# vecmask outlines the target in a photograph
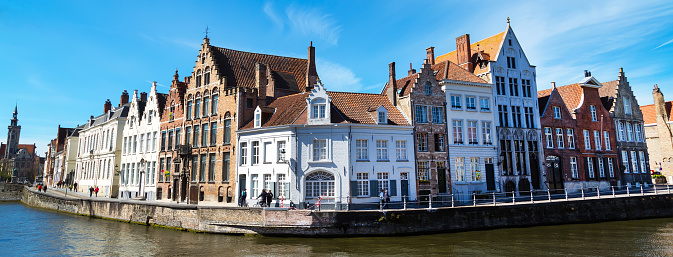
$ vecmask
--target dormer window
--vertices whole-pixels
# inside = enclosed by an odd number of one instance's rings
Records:
[[[378,112],[378,123],[386,123],[387,121],[387,117],[386,112],[380,112],[382,111]]]
[[[379,106],[376,111],[377,113],[377,123],[380,124],[387,124],[388,122],[387,114],[387,110],[385,107],[381,106]]]
[[[311,118],[316,119],[326,118],[325,117],[326,107],[325,100],[323,99],[317,99],[313,101],[312,106],[312,114]]]
[[[255,111],[254,118],[254,127],[257,128],[261,127],[261,110],[259,106],[258,106]]]

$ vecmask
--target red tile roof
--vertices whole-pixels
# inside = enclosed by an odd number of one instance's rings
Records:
[[[285,73],[291,73],[294,77],[294,82],[297,83],[296,87],[302,92],[306,86],[306,75],[308,67],[308,60],[304,59],[271,55],[246,52],[212,46],[212,48],[220,74],[227,77],[227,87],[232,87],[236,86],[249,88],[255,86],[255,65],[258,63],[266,64],[269,69],[273,71]]]
[[[652,124],[657,122],[656,118],[656,112],[654,104],[649,104],[651,105],[640,106],[640,109],[643,115],[644,124]],[[665,110],[669,118],[669,121],[673,121],[673,117],[672,119],[673,113],[673,101],[667,101],[669,102],[665,102]]]
[[[396,125],[409,126],[409,124],[402,114],[388,99],[385,95],[361,93],[333,92],[328,92],[332,106],[330,114],[332,123],[377,124],[376,117],[373,117],[368,110],[382,106],[388,110],[388,125]],[[269,109],[274,107],[275,111],[267,121],[263,121],[262,127],[269,127],[294,124],[307,124],[306,119],[306,99],[310,94],[299,93],[291,95],[280,97],[276,99],[268,105]],[[252,120],[241,128],[242,130],[255,128]]]
[[[436,76],[437,80],[443,80],[445,79],[450,80],[454,80],[470,82],[479,83],[488,83],[467,70],[450,61],[443,61],[445,62],[438,63],[432,66],[432,69],[437,72]]]
[[[497,55],[507,30],[482,40],[470,44],[470,47],[473,52],[470,59],[475,66],[474,74],[479,74],[483,72],[477,65],[478,56],[478,52],[483,52],[482,56],[484,57],[488,56],[488,58],[495,58]],[[457,53],[455,50],[453,51],[435,58],[435,63],[443,62],[447,60],[454,63],[457,63]]]
[[[579,106],[582,96],[582,89],[577,82],[574,84],[557,87],[558,91],[566,105],[567,110],[571,113]],[[550,95],[553,89],[545,89],[547,90],[538,91],[538,98],[546,97]],[[540,108],[544,108],[541,105]]]

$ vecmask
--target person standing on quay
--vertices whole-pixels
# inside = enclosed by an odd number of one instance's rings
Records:
[[[266,205],[267,207],[271,207],[271,203],[274,196],[274,195],[269,188],[267,195],[266,196]]]
[[[247,204],[246,205],[246,200],[247,194],[246,189],[243,189],[243,192],[242,190],[239,202],[239,206],[242,207],[246,206]]]
[[[99,188],[96,186],[94,190],[96,196],[96,198],[99,191]]]
[[[384,194],[384,204],[383,208],[386,209],[388,208],[388,204],[390,201],[390,196],[387,189],[386,191],[385,189]]]
[[[92,186],[89,187],[90,197],[94,196],[93,195],[93,192],[94,190]]]
[[[77,191],[77,185],[79,185],[75,182],[73,186],[74,191]]]
[[[385,202],[384,193],[383,189],[381,189],[379,194],[380,202],[380,209],[382,209],[384,205]]]

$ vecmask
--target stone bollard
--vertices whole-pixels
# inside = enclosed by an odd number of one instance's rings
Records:
[[[569,201],[568,196],[567,188],[566,190],[564,187],[565,199],[567,201]]]
[[[630,191],[628,186],[626,187],[627,191],[627,196],[630,196]]]
[[[581,194],[583,201],[585,199],[585,195],[582,187],[581,190]]]
[[[550,191],[551,190],[547,189],[548,197],[549,202],[553,201],[551,199]]]
[[[513,199],[512,203],[515,204],[516,204],[515,199],[515,191],[512,191],[512,195]]]
[[[473,206],[476,206],[476,195],[473,191]]]
[[[432,195],[429,195],[429,209],[432,209]]]
[[[497,193],[493,192],[493,204],[494,206],[497,205],[496,202],[496,195],[495,194]]]
[[[407,196],[403,196],[403,209],[406,210],[407,208]]]
[[[597,197],[600,198],[600,189],[601,188],[597,187]]]
[[[615,196],[614,186],[611,186],[612,192],[613,199]]]
[[[534,203],[534,199],[533,192],[531,189],[530,194],[531,203]]]
[[[455,195],[451,194],[451,207],[454,207],[454,196]]]

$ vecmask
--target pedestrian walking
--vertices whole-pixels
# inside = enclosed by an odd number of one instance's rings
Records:
[[[247,194],[246,189],[242,189],[244,190],[242,191],[239,199],[239,206],[242,207],[247,206],[246,201]]]
[[[261,208],[262,206],[263,208],[266,203],[266,198],[267,194],[265,190],[263,188],[261,192],[261,194],[256,198],[259,200]],[[258,199],[262,198],[261,199],[261,200]]]
[[[47,191],[47,187],[48,186],[44,185],[43,190],[46,194]]]
[[[384,209],[388,208],[388,204],[390,201],[390,196],[388,190],[385,190],[384,193],[384,203],[383,207]]]
[[[93,195],[93,192],[94,190],[92,186],[89,187],[90,197],[94,196]]]
[[[75,182],[73,185],[74,192],[75,191],[77,191],[77,186],[79,185]]]
[[[267,195],[266,196],[266,203],[267,207],[271,207],[271,203],[273,199],[274,195],[269,188]]]
[[[384,197],[384,191],[385,190],[381,189],[379,195],[380,205],[380,209],[382,209],[384,205],[385,198]]]
[[[99,187],[96,186],[94,190],[96,196],[96,198],[99,191]]]

